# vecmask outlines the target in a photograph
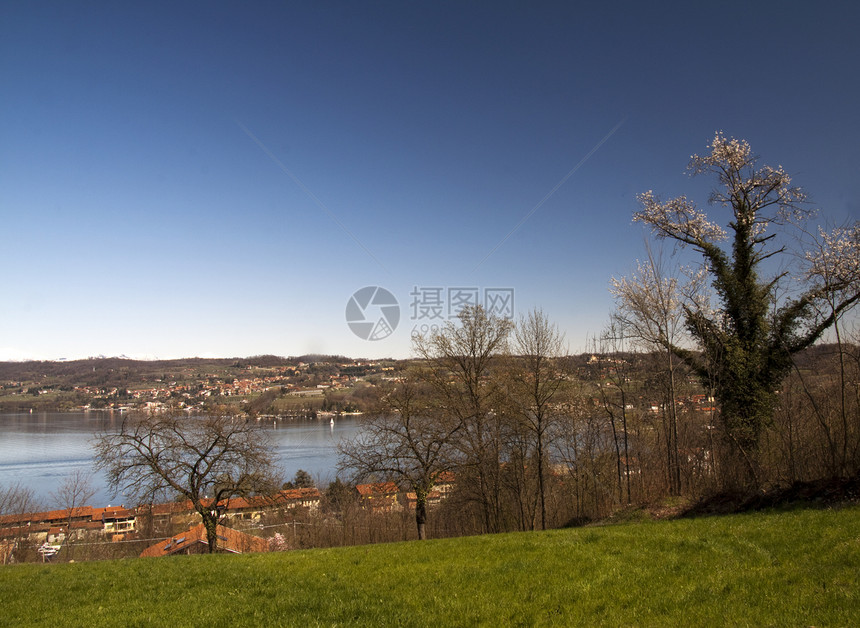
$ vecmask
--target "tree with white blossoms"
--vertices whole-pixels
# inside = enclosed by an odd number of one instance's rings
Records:
[[[666,338],[665,345],[676,355],[685,360],[714,391],[733,462],[743,461],[743,484],[757,482],[755,455],[762,430],[772,416],[778,387],[791,368],[791,356],[814,343],[848,309],[860,299],[860,287],[854,275],[812,273],[805,282],[783,270],[791,254],[775,227],[798,227],[812,215],[805,207],[806,196],[782,169],[759,164],[746,141],[726,138],[722,133],[717,133],[706,156],[693,155],[687,168],[691,175],[714,174],[719,184],[710,195],[710,204],[729,211],[726,230],[684,196],[661,202],[651,190],[638,196],[642,209],[634,214],[634,220],[649,225],[656,236],[701,253],[703,266],[712,282],[714,300],[686,298],[682,304],[687,331],[699,351],[683,347]],[[827,247],[839,269],[856,265],[857,248]],[[814,270],[814,254],[806,260]]]

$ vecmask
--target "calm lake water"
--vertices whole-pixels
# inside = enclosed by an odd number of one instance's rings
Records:
[[[109,493],[103,476],[93,469],[91,442],[95,434],[103,430],[111,430],[121,422],[123,415],[118,412],[85,412],[63,413],[44,412],[40,413],[0,414],[0,486],[6,487],[17,482],[33,489],[45,507],[52,506],[51,494],[69,473],[77,469],[92,471],[92,483],[97,493],[88,505],[99,507],[123,502],[122,496],[115,497]],[[337,465],[337,445],[342,439],[354,436],[358,431],[359,417],[336,417],[333,426],[328,419],[318,421],[296,419],[262,423],[272,438],[280,465],[287,479],[291,479],[297,470],[304,469],[316,479],[325,483],[334,479]]]

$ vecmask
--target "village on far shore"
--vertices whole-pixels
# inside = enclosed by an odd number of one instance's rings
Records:
[[[409,361],[352,359],[339,356],[309,356],[293,358],[270,356],[223,359],[191,359],[148,361],[103,357],[71,361],[0,362],[0,413],[14,412],[104,410],[124,411],[179,408],[189,411],[215,409],[260,417],[283,417],[314,416],[318,413],[356,413],[366,409],[373,387],[381,381],[397,378]]]

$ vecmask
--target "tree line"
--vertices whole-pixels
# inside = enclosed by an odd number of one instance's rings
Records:
[[[541,528],[604,515],[619,507],[683,495],[696,497],[716,492],[749,493],[793,481],[855,476],[860,468],[860,404],[858,335],[850,330],[850,314],[860,298],[860,223],[827,230],[808,227],[814,213],[784,170],[760,164],[748,143],[717,134],[704,155],[691,157],[690,175],[713,175],[717,182],[708,201],[723,221],[715,220],[684,196],[662,201],[651,191],[641,194],[634,220],[648,225],[657,240],[691,265],[668,267],[660,249],[649,248],[633,274],[610,282],[618,304],[605,330],[592,343],[596,369],[583,373],[572,372],[558,328],[538,309],[515,323],[493,317],[479,307],[464,309],[459,320],[413,342],[417,365],[404,380],[384,392],[378,414],[366,423],[364,435],[342,447],[342,468],[360,479],[392,479],[416,493],[418,535],[423,539],[427,513],[423,503],[441,472],[456,472],[460,513],[476,521],[476,532]],[[832,343],[814,352],[811,348],[829,333]]]

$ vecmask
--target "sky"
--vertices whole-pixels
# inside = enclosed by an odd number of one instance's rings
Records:
[[[631,221],[637,194],[651,189],[665,198],[685,194],[705,205],[711,181],[686,176],[690,155],[705,152],[716,131],[747,140],[765,164],[781,164],[820,209],[819,222],[837,225],[860,218],[860,39],[860,5],[853,2],[590,3],[550,2],[322,2],[3,2],[0,9],[0,359],[69,359],[100,355],[151,358],[332,354],[370,358],[411,356],[411,334],[444,323],[464,299],[477,299],[515,317],[539,307],[563,332],[570,351],[579,352],[603,328],[613,307],[609,278],[629,274],[644,254],[648,231]]]

